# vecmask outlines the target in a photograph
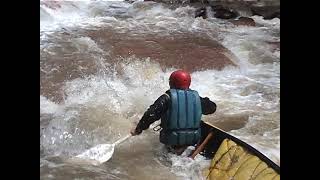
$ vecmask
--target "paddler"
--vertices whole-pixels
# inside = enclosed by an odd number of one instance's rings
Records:
[[[216,110],[216,104],[207,97],[203,98],[199,96],[198,92],[189,88],[191,81],[191,77],[188,72],[181,70],[176,70],[170,76],[169,81],[170,89],[168,90],[155,101],[146,111],[135,128],[133,128],[130,133],[134,136],[142,133],[142,131],[148,129],[151,124],[161,118],[160,142],[164,144],[170,152],[181,155],[187,147],[197,144],[200,139],[201,134],[200,123],[202,114],[206,115],[214,113]]]

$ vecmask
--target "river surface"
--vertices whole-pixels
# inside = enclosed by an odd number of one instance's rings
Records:
[[[256,23],[256,27],[236,26],[228,21],[214,18],[210,12],[207,19],[194,18],[195,7],[188,5],[173,7],[159,3],[138,1],[132,3],[120,1],[44,1],[40,2],[40,140],[40,179],[47,179],[165,179],[190,179],[195,180],[202,179],[203,169],[207,168],[211,161],[197,155],[195,162],[186,158],[187,151],[180,157],[167,153],[158,139],[159,133],[149,129],[116,147],[115,152],[111,160],[99,166],[71,163],[66,160],[98,144],[105,143],[112,143],[128,134],[130,129],[137,123],[147,108],[169,88],[168,79],[172,71],[182,68],[191,72],[192,79],[191,88],[197,90],[202,97],[208,97],[217,104],[217,112],[211,115],[203,116],[203,120],[208,121],[250,144],[280,165],[280,19],[264,20],[259,16],[252,16]]]

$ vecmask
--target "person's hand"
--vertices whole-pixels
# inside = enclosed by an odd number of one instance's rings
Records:
[[[132,136],[138,135],[137,131],[136,133],[136,128],[134,128],[136,127],[132,128],[130,132]]]

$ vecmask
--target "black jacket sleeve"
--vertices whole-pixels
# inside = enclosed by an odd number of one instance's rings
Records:
[[[156,121],[160,119],[162,115],[166,112],[169,106],[170,98],[169,93],[170,95],[170,91],[167,91],[167,92],[158,98],[148,109],[144,114],[143,116],[137,125],[136,130],[136,131],[139,135],[143,130],[148,129],[151,124]],[[206,115],[214,113],[216,110],[216,104],[213,102],[207,97],[204,98],[200,97],[202,110],[202,114]]]
[[[206,115],[214,113],[216,110],[216,104],[213,102],[207,97],[204,98],[200,97],[201,102],[202,114]]]
[[[148,129],[151,124],[161,118],[162,114],[166,112],[168,108],[170,98],[168,94],[164,94],[158,98],[147,110],[137,125],[136,130],[136,131],[139,135],[142,131],[143,130]]]

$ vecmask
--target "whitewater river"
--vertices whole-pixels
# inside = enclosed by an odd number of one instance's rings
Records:
[[[191,88],[197,90],[202,97],[208,97],[217,104],[217,112],[211,115],[203,116],[203,120],[208,121],[250,144],[280,165],[280,19],[264,20],[259,16],[252,16],[256,23],[256,27],[236,26],[228,21],[214,18],[210,12],[208,19],[194,18],[195,8],[188,5],[173,7],[153,2],[91,1],[87,1],[40,1],[40,87],[40,179],[135,179],[139,180],[156,179],[191,179],[195,180],[202,179],[202,170],[209,166],[210,161],[198,155],[194,162],[183,156],[181,157],[166,153],[163,146],[158,139],[159,133],[150,129],[116,147],[115,152],[111,160],[99,166],[71,163],[66,160],[100,143],[111,143],[128,134],[130,129],[137,123],[147,108],[152,103],[169,88],[168,79],[172,71],[182,68],[191,72],[192,79]]]

